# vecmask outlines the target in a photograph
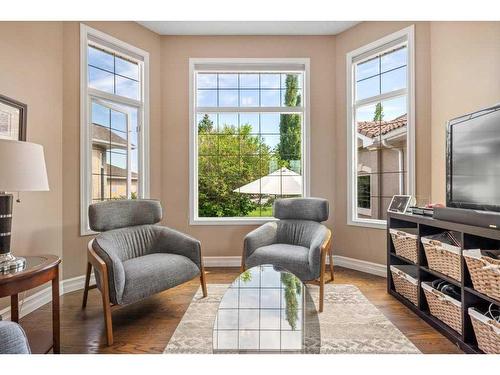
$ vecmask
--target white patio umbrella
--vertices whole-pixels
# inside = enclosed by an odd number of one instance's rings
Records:
[[[246,194],[284,195],[302,195],[302,176],[299,174],[284,167],[281,168],[267,175],[234,190],[234,192],[238,192]]]

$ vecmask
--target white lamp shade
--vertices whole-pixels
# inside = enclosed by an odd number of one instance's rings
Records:
[[[27,191],[49,191],[43,147],[38,144],[27,142],[0,139],[0,191],[8,192]]]

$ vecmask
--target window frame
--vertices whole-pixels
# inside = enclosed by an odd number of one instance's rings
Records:
[[[387,220],[357,218],[357,211],[357,135],[354,110],[361,105],[365,105],[375,100],[380,101],[402,95],[407,95],[407,149],[408,155],[407,162],[407,171],[408,195],[415,195],[415,56],[414,25],[405,28],[359,48],[346,54],[346,66],[347,138],[347,225],[383,229],[387,228]],[[399,40],[407,44],[408,51],[407,72],[407,84],[406,88],[360,100],[356,103],[354,95],[355,91],[355,65],[361,61],[368,60],[385,49],[396,46]]]
[[[80,236],[97,234],[89,228],[88,213],[88,207],[92,201],[92,142],[89,124],[91,113],[92,100],[103,100],[118,104],[130,106],[137,108],[138,114],[138,198],[149,198],[150,190],[149,122],[150,113],[149,92],[149,53],[84,24],[80,24]],[[128,59],[138,63],[141,84],[140,98],[137,100],[89,87],[88,82],[88,56],[87,49],[90,42],[116,54],[124,56]]]
[[[254,66],[257,71],[261,72],[267,70],[272,71],[281,65],[299,65],[304,68],[300,70],[303,74],[303,86],[302,90],[303,104],[302,136],[303,180],[303,197],[309,197],[310,181],[310,131],[309,127],[310,119],[309,115],[310,101],[310,58],[189,58],[189,191],[189,225],[257,225],[277,220],[271,217],[212,217],[198,217],[198,155],[197,138],[198,132],[196,121],[197,109],[212,112],[214,108],[219,112],[264,112],[272,112],[273,108],[277,109],[278,107],[240,107],[245,110],[235,110],[236,107],[224,107],[195,108],[196,94],[195,74],[200,70],[195,69],[197,65],[220,67],[220,70],[232,72],[252,71],[248,68]],[[279,107],[281,113],[296,113],[285,107]]]

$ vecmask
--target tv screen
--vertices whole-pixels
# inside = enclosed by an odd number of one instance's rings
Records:
[[[500,211],[500,106],[498,106],[455,119],[450,121],[448,129],[448,150],[447,205],[453,207],[469,208],[483,210]]]

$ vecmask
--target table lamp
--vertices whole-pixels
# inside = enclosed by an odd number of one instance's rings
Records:
[[[0,139],[0,274],[24,269],[26,262],[24,258],[13,256],[10,250],[13,200],[13,195],[9,192],[32,191],[49,191],[43,148],[41,145],[28,142]]]

